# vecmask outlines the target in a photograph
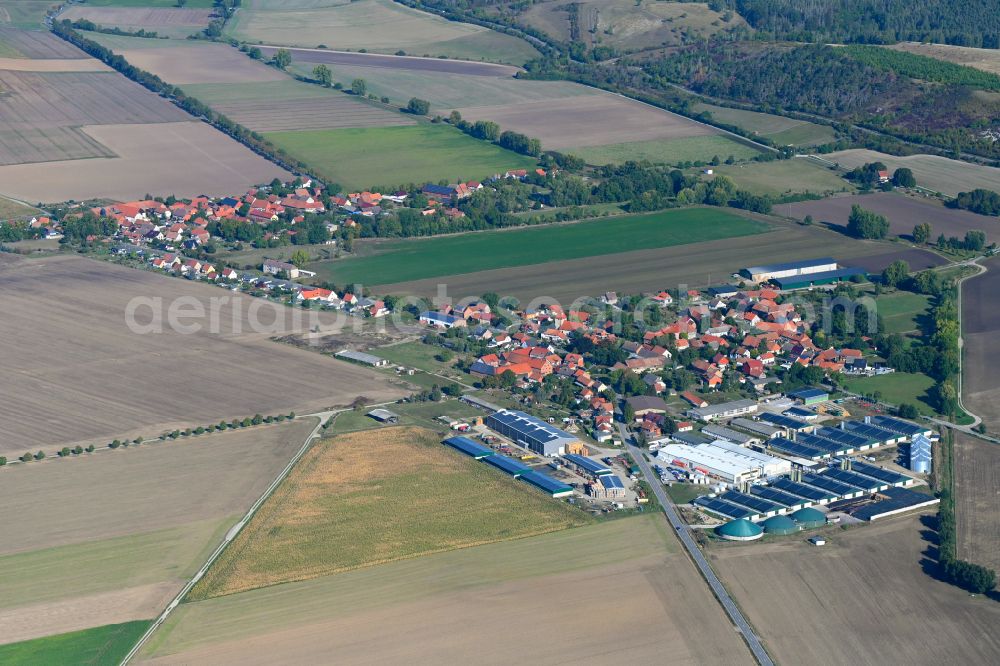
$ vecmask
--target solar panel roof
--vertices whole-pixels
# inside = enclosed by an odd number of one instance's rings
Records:
[[[869,520],[874,516],[880,515],[888,512],[922,504],[933,500],[934,496],[902,488],[890,488],[881,493],[890,499],[870,504],[854,511],[852,515],[857,518],[864,520]]]
[[[803,444],[824,450],[828,453],[834,455],[842,455],[855,448],[832,440],[811,434],[798,434],[796,440],[798,443]]]
[[[521,474],[531,471],[531,468],[509,457],[502,455],[496,454],[482,459],[487,463],[515,476]]]
[[[728,491],[721,495],[720,498],[735,504],[749,508],[761,513],[774,512],[781,511],[784,507],[762,498],[736,491]]]
[[[719,514],[736,519],[743,518],[747,518],[756,515],[756,512],[743,508],[721,500],[717,498],[698,498],[695,503]]]
[[[868,476],[884,481],[891,484],[898,484],[905,483],[910,478],[900,474],[877,466],[855,461],[852,465],[853,471]]]
[[[760,420],[784,428],[799,430],[810,427],[809,423],[803,420],[780,414],[766,412],[759,415]]]
[[[883,443],[893,440],[899,439],[902,435],[887,429],[860,421],[844,421],[844,428],[848,431],[877,441]]]
[[[849,495],[857,493],[859,489],[853,486],[828,477],[815,474],[804,474],[803,479],[804,483],[835,493],[839,496]]]
[[[829,452],[823,449],[792,441],[785,438],[775,438],[768,441],[768,446],[782,452],[793,455],[810,459],[821,459],[830,456]]]
[[[884,415],[875,415],[871,417],[871,423],[893,431],[902,433],[908,436],[914,436],[922,432],[926,432],[928,429],[911,422],[896,418]]]
[[[584,456],[573,454],[567,454],[562,457],[572,463],[577,465],[586,471],[594,475],[611,474],[613,473],[611,469],[592,460]]]
[[[857,448],[877,443],[878,440],[837,428],[826,427],[822,427],[814,431],[816,435]]]
[[[572,491],[572,487],[543,473],[535,471],[530,471],[519,476],[520,480],[530,483],[548,492],[556,493]]]
[[[481,457],[493,455],[493,450],[480,444],[469,438],[460,436],[447,438],[444,443],[455,448],[460,451],[474,457]]]
[[[845,470],[837,469],[828,469],[822,473],[822,475],[858,488],[862,490],[869,491],[875,490],[886,485],[884,482]]]
[[[806,500],[790,493],[772,487],[764,486],[750,486],[750,493],[789,508],[803,504]]]
[[[806,485],[802,483],[792,481],[788,479],[778,479],[772,482],[772,486],[776,488],[813,501],[817,501],[835,499],[838,495],[822,489]]]
[[[599,478],[601,485],[606,488],[624,488],[624,485],[620,478],[612,474],[610,475],[604,475]]]

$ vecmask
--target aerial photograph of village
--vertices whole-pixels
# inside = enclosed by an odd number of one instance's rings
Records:
[[[0,581],[0,664],[5,666],[586,664],[912,666],[1000,664],[1000,3],[989,0],[0,0]]]

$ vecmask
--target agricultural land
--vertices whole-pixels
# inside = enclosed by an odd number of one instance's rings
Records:
[[[683,663],[726,664],[749,662],[749,654],[714,599],[704,591],[703,583],[660,517],[650,515],[607,522],[526,538],[451,551],[182,605],[139,656],[151,663],[252,662],[276,653],[299,663],[315,662],[335,653],[343,663],[370,662],[374,653],[388,661],[408,661],[417,653],[421,661],[447,663],[477,661],[508,663],[530,653],[536,662],[587,662],[614,644],[617,655],[636,663],[662,659],[664,642],[670,644],[671,658]],[[629,599],[614,612],[596,620],[585,611],[597,600],[609,597]],[[487,618],[503,618],[503,632]],[[608,548],[608,543],[628,543],[628,549]]]
[[[411,56],[392,55],[321,49],[294,48],[284,48],[291,54],[293,64],[300,61],[331,66],[374,68],[383,68],[393,70],[406,70],[417,72],[510,78],[522,71],[519,67],[495,63]],[[266,59],[272,57],[280,48],[263,46],[259,48]]]
[[[658,248],[723,238],[744,236],[768,231],[766,224],[717,209],[699,208],[600,219],[576,223],[463,234],[442,238],[378,242],[371,257],[354,258],[316,265],[315,269],[337,281],[359,282],[365,284],[385,284],[434,277],[628,252],[636,247]]]
[[[0,559],[0,586],[5,591],[0,603],[0,642],[8,643],[103,625],[152,618],[163,608],[302,445],[318,421],[312,417],[284,423],[198,436],[171,442],[150,442],[115,451],[105,450],[68,459],[47,460],[4,470],[0,496],[8,510]]]
[[[41,28],[46,14],[53,5],[52,0],[0,0],[0,27],[27,30],[37,30]]]
[[[738,187],[759,195],[768,196],[777,199],[786,196],[806,193],[823,196],[839,192],[853,192],[853,186],[828,167],[822,166],[811,160],[794,158],[787,160],[776,160],[768,162],[739,165],[721,165],[712,167],[714,174],[728,176]]]
[[[32,30],[23,30],[4,26],[0,26],[0,55],[7,58],[35,59],[39,60],[90,59],[86,54],[74,46],[58,38],[47,32]],[[0,8],[5,5],[0,1]]]
[[[901,334],[917,332],[927,326],[924,318],[928,313],[931,301],[930,296],[904,291],[897,291],[892,293],[879,295],[877,302],[878,314],[882,317],[885,327],[885,332],[889,334]]]
[[[795,538],[745,546],[720,547],[709,552],[710,561],[777,662],[823,665],[897,663],[933,663],[944,660],[965,663],[994,663],[1000,656],[1000,638],[989,628],[1000,622],[1000,607],[988,597],[970,598],[968,593],[927,576],[937,565],[932,560],[937,549],[923,537],[934,533],[922,526],[926,516],[889,519],[860,529],[830,531],[827,545],[818,549],[805,540]]]
[[[272,45],[311,47],[323,45],[333,49],[394,53],[402,51],[410,55],[493,61],[519,65],[539,55],[533,47],[520,39],[470,24],[454,22],[386,0],[359,0],[353,3],[337,0],[249,0],[226,25],[226,35],[242,41]]]
[[[958,557],[995,570],[1000,568],[1000,445],[955,431],[954,471]]]
[[[15,643],[0,645],[0,662],[15,664],[56,664],[73,663],[82,666],[95,666],[117,662],[124,657],[150,624],[150,621],[140,620],[98,627]]]
[[[994,432],[1000,429],[1000,386],[997,381],[1000,371],[997,362],[997,341],[1000,334],[1000,309],[996,308],[997,299],[1000,294],[1000,273],[996,259],[983,264],[989,269],[985,274],[967,280],[962,284],[963,296],[962,300],[963,372],[963,399],[969,410],[983,418],[987,426]]]
[[[855,240],[838,233],[817,228],[792,225],[770,218],[762,218],[773,230],[769,232],[708,240],[686,245],[662,246],[658,249],[632,249],[609,255],[606,249],[591,257],[567,258],[529,265],[493,269],[392,283],[372,283],[379,292],[432,296],[437,293],[437,284],[447,284],[451,297],[476,296],[501,287],[502,293],[527,301],[539,296],[570,302],[577,298],[598,296],[610,289],[623,293],[636,293],[680,285],[705,286],[725,281],[729,275],[744,266],[767,262],[800,260],[829,255],[848,265],[860,265],[873,272],[878,272],[898,257],[925,251],[894,247],[887,243]],[[605,247],[613,247],[613,237],[602,237]],[[613,217],[597,223],[613,224]],[[689,210],[673,213],[683,215],[692,214]],[[331,270],[336,270],[337,263],[330,263]],[[372,261],[386,261],[373,256]],[[496,233],[519,233],[513,230]]]
[[[191,593],[191,600],[204,599],[427,554],[559,530],[588,523],[587,514],[519,484],[509,475],[442,446],[437,431],[402,427],[396,429],[359,432],[340,436],[315,445],[299,463],[285,484],[274,493]]]
[[[404,392],[391,387],[375,372],[306,351],[270,342],[267,338],[293,329],[291,310],[206,286],[82,258],[58,257],[35,260],[5,260],[0,269],[5,288],[0,295],[0,306],[6,314],[0,326],[10,356],[4,381],[6,398],[0,408],[0,456],[79,443],[105,443],[115,437],[157,436],[167,429],[192,427],[259,413],[303,412],[349,403],[361,394],[375,401],[399,398]],[[179,298],[186,308],[202,309],[204,317],[182,317],[181,324],[200,324],[200,330],[186,334],[169,326],[169,309]],[[153,304],[135,309],[135,322],[152,327],[153,331],[138,335],[127,326],[125,312],[134,298]],[[35,420],[23,416],[45,413],[46,428],[39,429]],[[250,317],[260,318],[260,329],[254,332]],[[209,317],[214,308],[218,315],[214,326]]]
[[[610,47],[626,52],[680,45],[695,40],[703,40],[738,26],[746,26],[745,21],[737,14],[729,12],[728,17],[702,3],[663,2],[656,0],[587,0],[569,5],[559,0],[545,0],[530,5],[518,18],[519,23],[529,26],[565,43],[576,41],[590,48],[599,46]]]
[[[72,21],[89,21],[103,28],[118,28],[127,32],[136,32],[140,30],[156,33],[159,37],[182,38],[201,32],[206,27],[213,16],[212,8],[178,7],[176,1],[173,6],[160,7],[112,5],[104,6],[94,6],[89,2],[85,5],[71,6],[61,13],[60,18]]]
[[[817,223],[824,222],[846,228],[853,204],[886,217],[890,224],[889,234],[910,237],[915,225],[923,223],[931,224],[931,240],[936,239],[939,234],[961,238],[970,230],[981,230],[987,233],[988,242],[1000,240],[1000,233],[996,219],[963,210],[947,208],[936,200],[918,195],[908,195],[892,192],[881,192],[869,194],[833,197],[820,200],[806,201],[776,205],[774,213],[799,220],[810,214]]]
[[[935,413],[930,401],[928,392],[934,384],[934,380],[927,375],[913,373],[895,372],[871,377],[859,377],[845,378],[843,385],[846,390],[861,394],[872,394],[876,392],[881,393],[881,399],[888,403],[897,405],[905,403],[915,405],[921,413],[929,416]]]
[[[805,147],[827,143],[835,139],[836,134],[832,127],[772,114],[745,110],[702,103],[693,105],[695,112],[708,112],[714,121],[728,125],[734,125],[752,134],[769,140],[778,146],[792,146]]]
[[[952,197],[961,192],[980,188],[1000,191],[1000,168],[991,167],[954,160],[940,156],[923,154],[901,157],[864,149],[851,149],[832,153],[823,156],[823,161],[829,161],[848,171],[867,163],[882,162],[892,171],[904,167],[911,169],[918,185]]]
[[[1000,52],[996,49],[990,49],[927,43],[903,42],[887,47],[898,50],[938,59],[996,74],[1000,74]]]

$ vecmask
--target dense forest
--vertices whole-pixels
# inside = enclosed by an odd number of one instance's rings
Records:
[[[764,37],[823,43],[830,42],[887,43],[901,41],[926,41],[965,46],[1000,48],[1000,11],[995,0],[926,0],[917,3],[904,0],[710,0],[710,6],[734,9]]]

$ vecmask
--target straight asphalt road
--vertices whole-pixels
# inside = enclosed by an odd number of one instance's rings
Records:
[[[630,436],[625,426],[620,426],[621,435],[657,498],[667,519],[731,620],[743,637],[760,666],[773,666],[773,662],[762,645],[759,639],[701,552],[685,523],[681,519],[659,480],[659,476],[654,473],[644,455],[643,449],[633,444]]]

